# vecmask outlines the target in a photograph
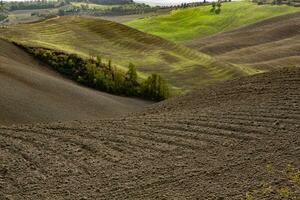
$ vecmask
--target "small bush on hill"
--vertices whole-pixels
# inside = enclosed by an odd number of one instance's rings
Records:
[[[221,10],[221,7],[222,5],[220,1],[219,0],[216,4],[216,2],[212,2],[212,7],[210,11],[211,13],[220,14]]]

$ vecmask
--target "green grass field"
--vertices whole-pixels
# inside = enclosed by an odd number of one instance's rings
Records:
[[[267,18],[299,11],[300,9],[295,7],[283,5],[279,6],[273,5],[258,5],[244,1],[242,2],[238,2],[222,3],[221,14],[217,15],[210,12],[211,5],[184,9],[175,10],[166,15],[135,20],[127,23],[126,24],[132,27],[145,32],[159,36],[172,41],[181,42],[198,38],[202,38],[208,36],[224,31],[230,30],[236,28],[256,22]]]
[[[191,49],[179,44],[174,43],[152,35],[147,34],[118,23],[102,20],[98,18],[78,17],[60,17],[36,23],[15,25],[0,29],[0,37],[26,45],[31,46],[44,47],[78,54],[84,57],[95,56],[100,55],[106,63],[110,58],[116,67],[126,69],[130,62],[136,65],[142,76],[152,73],[157,73],[161,75],[169,81],[173,87],[182,90],[188,90],[209,84],[217,81],[230,79],[238,76],[255,73],[257,72],[250,69],[245,69],[225,63],[221,63],[207,55]]]

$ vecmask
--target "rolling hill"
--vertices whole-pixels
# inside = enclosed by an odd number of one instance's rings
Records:
[[[196,39],[186,44],[187,45],[200,51],[212,55],[218,59],[227,62],[233,63],[262,70],[270,70],[277,68],[299,66],[300,60],[300,12],[272,18],[247,26],[231,31],[218,34],[214,36],[202,39]]]
[[[259,5],[244,1],[239,2],[235,2],[223,3],[221,9],[221,14],[217,15],[210,12],[211,5],[175,10],[166,15],[151,17],[147,17],[143,19],[139,19],[128,22],[125,24],[137,29],[172,41],[181,42],[202,38],[243,26],[265,19],[276,16],[300,11],[300,8],[296,8],[291,6],[283,5],[278,6],[274,5]]]
[[[80,86],[62,77],[58,74],[52,71],[46,66],[39,63],[30,56],[17,47],[6,41],[0,40],[0,83],[1,87],[0,92],[0,106],[1,110],[0,115],[0,125],[7,124],[33,123],[44,122],[64,121],[75,120],[88,120],[111,117],[115,117],[126,113],[140,111],[144,106],[149,104],[150,102],[119,97],[91,90]]]
[[[223,62],[221,63],[209,56],[181,45],[170,42],[161,38],[144,33],[132,28],[117,23],[96,18],[80,17],[60,17],[36,23],[15,25],[0,29],[0,37],[11,40],[24,45],[45,47],[78,54],[85,57],[101,55],[105,61],[112,59],[112,63],[125,70],[130,62],[136,65],[139,71],[147,74],[154,73],[159,73],[171,83],[176,88],[187,90],[219,81],[250,74],[256,73],[255,70],[241,68]]]
[[[9,126],[0,126],[0,199],[150,199],[206,199],[211,200],[220,199],[241,200],[248,193],[260,199],[278,200],[282,198],[279,188],[288,188],[291,199],[300,195],[296,183],[286,180],[274,173],[269,173],[265,168],[285,169],[288,163],[299,169],[300,139],[300,68],[256,75],[226,82],[193,92],[187,95],[157,104],[140,114],[133,114],[127,117],[101,120],[87,123],[80,122],[48,124]]]

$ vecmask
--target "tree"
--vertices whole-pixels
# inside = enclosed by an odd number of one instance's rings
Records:
[[[217,14],[220,14],[221,10],[221,7],[222,5],[220,1],[215,5],[217,6],[215,10],[216,15]]]
[[[157,101],[163,100],[169,97],[169,90],[168,86],[166,82],[161,76],[156,74],[153,74],[143,83],[142,88],[142,95],[144,95],[144,97],[149,98],[153,100],[159,100]]]
[[[216,3],[214,2],[212,2],[212,7],[210,11],[211,12],[213,12],[214,14],[216,7]]]
[[[130,63],[128,68],[129,68],[127,73],[126,74],[126,78],[125,76],[126,81],[127,81],[133,86],[139,85],[138,84],[137,77],[138,79],[138,77],[135,65],[134,65],[131,63]]]
[[[102,60],[101,56],[98,55],[96,58],[97,62],[97,64],[102,65]]]
[[[131,63],[130,62],[128,69],[128,70],[125,76],[125,86],[128,95],[136,95],[138,92],[138,88],[139,84],[138,81],[138,77],[135,65],[134,65]]]
[[[212,2],[212,7],[210,11],[211,12],[216,14],[220,14],[221,10],[221,5],[222,7],[221,2],[222,1],[218,1],[216,4],[216,2]]]
[[[4,11],[4,4],[2,0],[0,2],[0,12],[3,11]]]

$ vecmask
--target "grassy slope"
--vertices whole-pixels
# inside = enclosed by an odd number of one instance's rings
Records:
[[[135,63],[140,71],[147,73],[159,73],[165,77],[174,86],[183,89],[190,89],[208,84],[216,81],[230,79],[233,77],[239,76],[254,72],[248,69],[244,70],[224,63],[219,63],[214,59],[207,55],[180,45],[176,44],[155,36],[149,35],[123,25],[112,22],[94,18],[78,17],[61,17],[36,23],[11,26],[0,30],[0,35],[5,38],[27,45],[34,46],[39,46],[56,49],[78,54],[83,56],[100,55],[107,60],[112,59],[113,63],[120,67],[127,66],[129,62]]]
[[[232,2],[222,4],[222,11],[220,15],[217,15],[210,13],[211,5],[194,8],[182,9],[174,11],[167,15],[136,20],[126,23],[130,26],[145,32],[149,33],[174,41],[184,41],[196,38],[200,38],[235,28],[262,20],[268,18],[293,12],[300,11],[300,8],[297,8],[289,6],[280,6],[268,5],[258,6],[258,5],[246,2]]]

